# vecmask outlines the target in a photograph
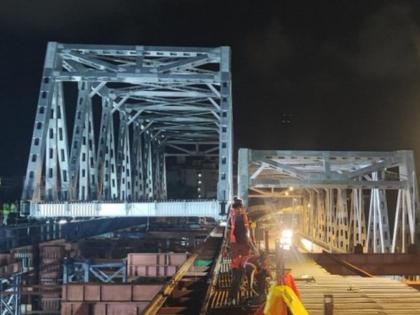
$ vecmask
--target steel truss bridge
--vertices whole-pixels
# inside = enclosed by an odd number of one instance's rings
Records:
[[[0,247],[4,250],[60,238],[75,240],[141,224],[149,217],[212,217],[219,220],[232,196],[233,187],[232,174],[233,145],[230,52],[228,47],[206,48],[82,45],[49,42],[47,49],[27,169],[21,201],[29,204],[29,215],[39,219],[36,224],[1,228],[5,237]],[[238,159],[238,194],[248,207],[250,216],[257,222],[256,229],[260,236],[264,228],[264,219],[289,211],[298,218],[301,236],[335,253],[350,253],[361,247],[364,253],[407,253],[415,243],[418,212],[418,192],[413,151],[375,152],[280,151],[264,151],[240,149]],[[217,200],[167,201],[166,164],[168,157],[218,157]],[[19,314],[21,272],[1,277],[1,291],[10,293],[0,295],[1,310],[5,314]],[[65,267],[83,272],[85,282],[92,276],[107,283],[114,277],[125,279],[124,265],[118,264],[98,265],[74,262]],[[215,275],[209,285],[210,293],[222,265],[221,240],[211,243],[215,264],[209,272]],[[102,277],[102,268],[115,270],[111,278]],[[82,281],[73,277],[67,268],[65,282]],[[180,280],[190,268],[185,266],[177,276]],[[223,232],[216,237],[222,239]],[[60,224],[64,217],[66,224]]]
[[[30,212],[33,217],[189,216],[207,216],[219,218],[217,204],[226,205],[232,195],[232,112],[230,52],[228,47],[207,48],[77,45],[52,42],[48,44],[22,200],[31,201]],[[246,202],[263,198],[282,202],[276,209],[294,208],[300,215],[304,235],[336,251],[352,252],[359,243],[367,252],[406,252],[416,238],[416,216],[418,209],[418,194],[413,153],[409,151],[379,152],[259,151],[240,149],[238,168],[238,193]],[[217,156],[219,165],[217,201],[166,202],[166,159],[171,156]],[[389,217],[391,205],[393,217]]]
[[[113,46],[65,44],[50,42],[47,48],[22,199],[33,203],[52,202],[56,203],[71,202],[109,201],[129,203],[135,201],[158,201],[167,199],[165,160],[170,156],[213,156],[218,158],[219,172],[217,187],[217,200],[224,205],[231,197],[232,177],[232,111],[230,61],[229,47],[205,48],[155,47],[145,46]],[[115,215],[120,215],[117,209]]]
[[[78,45],[50,42],[47,49],[22,200],[31,201],[30,214],[35,217],[186,216],[207,216],[219,218],[217,204],[225,205],[232,195],[232,112],[230,52],[228,47],[207,48]],[[281,205],[276,209],[291,208],[299,210],[304,235],[337,251],[352,252],[359,243],[366,252],[406,252],[416,238],[416,214],[418,210],[418,193],[413,155],[412,151],[377,152],[259,151],[240,149],[238,168],[238,193],[246,202],[266,198],[281,200]],[[219,165],[217,201],[166,202],[166,159],[171,156],[217,156]],[[389,206],[393,206],[393,218],[389,217]]]
[[[277,200],[277,205],[267,210],[283,211],[288,209],[299,214],[302,235],[335,252],[353,252],[358,244],[362,245],[365,252],[381,253],[392,252],[407,252],[410,245],[414,244],[416,236],[416,217],[418,217],[418,193],[413,151],[375,152],[336,152],[314,151],[264,151],[239,149],[238,185],[239,195],[249,203],[251,209],[256,213],[268,206],[260,203],[254,206],[255,200]],[[391,203],[394,208],[390,211]]]

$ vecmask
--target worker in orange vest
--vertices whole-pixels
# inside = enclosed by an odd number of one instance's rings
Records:
[[[264,252],[260,255],[250,255],[244,258],[242,265],[244,272],[246,276],[249,288],[257,293],[257,297],[256,297],[258,301],[263,301],[265,298],[267,287],[267,283],[266,279],[270,277],[268,256]]]
[[[231,285],[228,296],[228,301],[233,305],[239,304],[238,303],[238,295],[240,288],[242,280],[243,270],[242,265],[244,257],[245,256],[239,255],[235,255],[237,256],[232,257],[231,264],[231,274],[232,278]]]
[[[245,256],[249,255],[250,247],[250,238],[249,221],[241,200],[237,198],[235,198],[233,203],[229,212],[229,238],[231,249],[231,256],[234,257],[238,255]]]

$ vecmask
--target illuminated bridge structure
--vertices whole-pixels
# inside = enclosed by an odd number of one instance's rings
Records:
[[[76,242],[90,240],[91,248],[123,248],[132,237],[136,246],[141,241],[153,240],[153,251],[164,243],[168,251],[175,247],[186,253],[185,239],[191,240],[193,252],[165,285],[151,296],[145,314],[193,314],[186,306],[201,306],[201,314],[218,314],[213,301],[226,301],[228,291],[230,258],[224,255],[228,240],[222,223],[233,194],[233,130],[230,60],[229,47],[204,48],[80,45],[50,42],[47,49],[22,199],[29,215],[39,220],[0,228],[3,240],[0,245],[2,251],[16,250],[13,265],[21,268],[1,277],[1,284],[0,304],[7,308],[7,314],[20,314],[21,295],[34,294],[31,288],[28,292],[20,291],[22,278],[26,281],[34,269],[53,277],[43,283],[33,282],[34,288],[47,290],[39,293],[44,313],[51,307],[54,311],[69,310],[68,306],[82,307],[82,303],[70,296],[62,297],[60,292],[68,292],[66,287],[60,287],[59,273],[49,272],[52,256],[57,270],[61,270],[64,258],[79,255]],[[417,179],[412,151],[374,152],[272,151],[240,149],[238,157],[238,194],[247,206],[255,239],[260,249],[263,241],[267,252],[274,253],[274,246],[268,246],[277,241],[281,220],[292,217],[289,222],[302,238],[332,253],[320,258],[335,266],[344,262],[330,259],[341,254],[347,259],[366,258],[368,267],[374,266],[380,275],[420,276],[417,255],[398,255],[414,250],[419,215]],[[214,200],[167,200],[166,162],[173,157],[213,157],[218,159],[217,195]],[[116,264],[91,265],[91,258],[79,263],[86,270],[97,272]],[[138,301],[133,299],[133,283],[119,283],[129,289],[126,306],[137,308]],[[340,277],[339,299],[345,296],[354,297]],[[99,295],[87,304],[83,295],[84,307],[102,303],[102,289],[98,288]],[[26,262],[41,252],[45,257],[26,266]],[[191,280],[195,281],[194,290],[183,290]],[[383,269],[382,256],[393,266]],[[51,296],[51,284],[59,289],[57,295]],[[227,314],[222,302],[217,307],[221,314]],[[114,275],[123,274],[124,261]],[[113,276],[97,278],[104,282],[112,280]],[[394,289],[394,283],[376,283]],[[165,267],[157,260],[151,267]],[[196,263],[210,262],[206,267]],[[101,250],[96,252],[97,258],[103,254]],[[191,302],[186,304],[186,292]],[[270,229],[277,234],[269,236]],[[362,252],[374,255],[358,255]]]
[[[59,209],[65,209],[61,215],[65,216],[69,208],[62,205],[68,202],[78,202],[81,216],[86,216],[90,213],[92,200],[99,203],[114,201],[116,215],[122,215],[121,204],[136,202],[155,203],[167,199],[166,170],[167,157],[218,157],[217,201],[223,208],[231,198],[232,176],[232,109],[230,59],[229,47],[206,48],[80,45],[49,42],[46,54],[22,199],[31,203],[30,209],[33,216],[41,216],[40,210],[46,202],[57,205],[54,216],[60,216]],[[178,206],[178,215],[185,214],[185,207]]]
[[[419,216],[418,193],[413,151],[373,152],[286,151],[271,151],[239,149],[238,182],[239,195],[249,204],[250,214],[260,218],[273,213],[291,211],[298,215],[301,235],[334,252],[354,252],[357,245],[362,246],[364,252],[381,253],[408,252],[411,245],[415,243],[417,219]]]
[[[30,203],[29,210],[32,217],[45,218],[73,217],[176,216],[206,216],[219,219],[232,196],[232,106],[230,60],[230,52],[228,47],[207,48],[77,45],[52,42],[48,45],[22,199]],[[418,193],[413,155],[412,151],[376,152],[269,151],[240,149],[238,160],[238,194],[256,215],[267,215],[266,207],[276,211],[292,210],[298,214],[304,236],[336,252],[353,252],[359,244],[367,253],[406,252],[415,241],[418,213]],[[217,201],[167,201],[166,174],[166,160],[172,156],[218,156]],[[266,200],[265,205],[257,201]]]

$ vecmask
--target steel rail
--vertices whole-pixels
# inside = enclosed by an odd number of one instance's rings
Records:
[[[171,294],[179,282],[184,276],[193,264],[198,257],[206,247],[206,244],[212,234],[217,228],[216,226],[209,234],[206,238],[201,246],[197,249],[195,253],[190,256],[181,266],[171,279],[163,288],[160,293],[156,295],[142,313],[142,315],[156,315],[162,307],[167,299]]]

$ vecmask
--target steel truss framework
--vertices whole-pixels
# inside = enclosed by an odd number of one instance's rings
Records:
[[[363,245],[364,252],[382,253],[389,252],[407,252],[410,245],[415,243],[416,231],[416,216],[419,210],[418,203],[418,193],[413,151],[375,152],[269,151],[263,151],[240,149],[239,154],[238,186],[239,194],[246,202],[256,198],[267,198],[283,200],[282,207],[291,207],[300,213],[303,235],[324,245],[334,251],[352,252],[357,244]],[[389,211],[388,204],[395,204],[395,211]],[[390,213],[393,217],[390,221]]]
[[[47,49],[22,200],[36,201],[101,200],[158,200],[166,198],[166,183],[165,160],[166,156],[219,156],[218,201],[229,200],[232,177],[232,120],[230,62],[230,51],[229,47],[207,48],[79,45],[50,42]],[[77,100],[71,102],[66,95],[72,84],[77,87]],[[71,120],[73,124],[72,129],[66,124]]]
[[[21,294],[20,290],[21,282],[21,274],[14,274],[9,276],[0,278],[0,315],[21,315],[20,305],[21,307]]]
[[[95,263],[88,261],[67,261],[64,263],[63,278],[63,284],[72,283],[88,283],[94,281],[98,281],[104,283],[127,282],[126,261],[117,262],[99,263]]]

